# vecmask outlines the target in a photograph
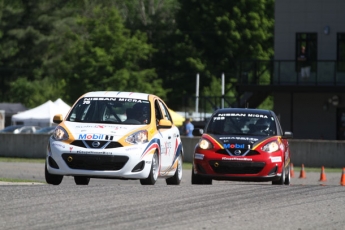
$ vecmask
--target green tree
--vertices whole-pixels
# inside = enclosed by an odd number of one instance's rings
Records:
[[[157,78],[154,68],[142,68],[150,58],[154,51],[151,45],[147,44],[147,40],[146,35],[138,31],[134,33],[130,33],[125,27],[122,19],[115,7],[106,7],[99,5],[86,13],[81,13],[77,20],[77,26],[71,29],[66,35],[68,47],[61,60],[55,68],[55,74],[66,80],[66,87],[67,101],[72,102],[87,91],[104,90],[135,91],[154,93],[164,98],[165,92],[161,86],[162,80]]]
[[[193,93],[196,90],[194,84],[187,84],[194,81],[196,73],[200,72],[200,90],[201,94],[208,95],[212,92],[214,96],[221,96],[220,91],[216,88],[210,88],[213,78],[221,79],[221,74],[224,72],[227,80],[227,94],[234,94],[233,82],[236,78],[236,72],[238,61],[242,60],[257,59],[268,59],[272,57],[273,53],[274,2],[274,0],[242,0],[236,1],[220,0],[216,1],[208,0],[203,1],[187,0],[179,0],[180,8],[176,16],[176,20],[178,25],[178,35],[174,49],[174,55],[177,60],[174,67],[186,73],[184,79],[178,74],[173,77],[169,84],[176,82],[175,85],[184,85],[185,92]]]
[[[61,92],[59,87],[49,87],[57,84],[54,78],[47,76],[44,66],[53,57],[59,55],[49,53],[50,44],[57,42],[59,39],[59,35],[56,31],[57,22],[60,18],[59,12],[65,1],[61,0],[57,0],[53,2],[48,2],[44,0],[2,0],[0,4],[0,46],[1,50],[0,57],[0,65],[1,87],[0,100],[11,102],[19,102],[23,103],[28,107],[35,106],[44,102],[49,99],[47,95],[55,95],[57,98]]]

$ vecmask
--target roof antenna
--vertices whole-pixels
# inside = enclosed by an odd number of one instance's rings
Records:
[[[249,107],[249,103],[247,101],[246,106],[247,110]]]

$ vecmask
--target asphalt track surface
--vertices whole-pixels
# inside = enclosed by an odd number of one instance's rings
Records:
[[[306,178],[302,179],[295,175],[290,186],[274,186],[269,183],[239,182],[228,182],[214,181],[213,185],[190,185],[190,170],[183,170],[184,177],[180,186],[167,186],[164,180],[159,180],[155,186],[143,186],[137,181],[131,181],[96,179],[91,179],[89,186],[76,186],[72,177],[65,177],[61,185],[57,186],[38,183],[0,183],[0,229],[128,229],[198,229],[202,230],[209,229],[279,229],[310,230],[345,229],[345,186],[340,185],[341,173],[326,173],[327,182],[320,182],[320,173],[306,173]],[[9,178],[28,179],[38,181],[44,181],[44,164],[36,163],[12,163],[0,162],[0,177]]]

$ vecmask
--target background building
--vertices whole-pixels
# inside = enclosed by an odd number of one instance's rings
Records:
[[[240,81],[237,89],[242,96],[238,99],[240,103],[251,102],[251,106],[256,106],[268,95],[274,95],[274,110],[280,118],[283,129],[293,131],[295,139],[314,139],[345,140],[345,134],[345,4],[344,0],[277,0],[275,4],[275,33],[274,43],[275,55],[274,60],[264,63],[260,61],[253,61],[254,69],[249,71],[245,70],[240,70]],[[298,59],[302,45],[306,48],[307,56],[309,58],[310,76],[302,79],[301,72],[302,64]]]

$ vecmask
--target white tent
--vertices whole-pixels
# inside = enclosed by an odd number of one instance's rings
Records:
[[[53,120],[54,115],[58,114],[62,114],[64,117],[67,114],[70,108],[67,104],[60,99],[59,99],[54,102],[50,100],[43,104],[39,106],[29,110],[16,114],[12,116],[12,124],[17,125],[15,124],[34,125],[43,127],[46,126],[50,126],[54,125]]]
[[[54,100],[54,104],[58,107],[58,113],[63,115],[63,117],[65,117],[69,111],[71,107],[67,104],[61,99],[60,98],[58,99],[55,101]]]

